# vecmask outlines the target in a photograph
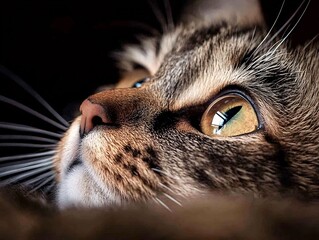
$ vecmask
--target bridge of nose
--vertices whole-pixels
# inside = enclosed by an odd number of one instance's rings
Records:
[[[158,98],[155,97],[148,92],[140,89],[111,89],[113,90],[108,90],[92,95],[81,104],[80,110],[82,114],[81,125],[81,134],[87,133],[93,129],[97,125],[101,124],[120,125],[124,123],[131,124],[137,123],[139,120],[145,122],[153,115],[161,109],[161,104]]]

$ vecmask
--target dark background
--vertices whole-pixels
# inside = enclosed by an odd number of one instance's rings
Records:
[[[123,43],[130,42],[136,42],[136,35],[149,33],[154,28],[160,31],[160,24],[152,10],[151,5],[165,13],[165,8],[162,1],[143,0],[137,1],[89,1],[85,2],[57,1],[44,1],[8,0],[0,4],[1,21],[0,52],[0,63],[25,80],[38,92],[59,112],[71,121],[72,113],[79,103],[95,90],[100,85],[116,81],[118,73],[110,56],[111,52],[120,48]],[[291,36],[293,44],[299,44],[314,37],[318,32],[318,16],[319,5],[318,1],[312,1],[306,13]],[[46,113],[35,101],[8,78],[0,74],[0,94],[13,98],[37,109],[41,112]],[[19,110],[0,103],[0,121],[7,121],[16,122],[38,126],[42,126],[40,122]],[[281,0],[263,0],[262,4],[268,25],[271,26],[281,6]],[[282,25],[298,7],[301,1],[287,0],[278,25]],[[181,0],[171,0],[170,4],[176,21],[185,1]]]

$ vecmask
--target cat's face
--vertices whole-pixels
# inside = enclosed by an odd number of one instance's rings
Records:
[[[91,96],[81,104],[82,115],[75,120],[59,144],[56,162],[58,185],[58,202],[61,207],[73,205],[91,206],[108,205],[147,200],[161,201],[161,196],[179,195],[191,196],[211,191],[250,193],[259,196],[295,193],[312,197],[319,197],[318,171],[319,167],[318,155],[319,151],[319,106],[318,59],[317,52],[306,49],[288,51],[284,43],[264,40],[266,32],[260,28],[248,27],[244,28],[230,27],[226,25],[198,26],[180,27],[160,40],[146,40],[140,48],[129,47],[121,64],[131,71],[126,72],[132,83],[145,76],[131,67],[135,64],[143,65],[149,73],[149,77],[139,88],[121,88],[104,91]]]

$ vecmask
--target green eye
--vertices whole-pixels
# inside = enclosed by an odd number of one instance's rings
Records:
[[[226,136],[224,137],[235,136],[250,133],[258,129],[259,123],[257,115],[254,108],[248,100],[239,94],[234,93],[230,93],[219,98],[212,102],[206,110],[202,117],[201,122],[201,129],[203,133],[209,136]]]

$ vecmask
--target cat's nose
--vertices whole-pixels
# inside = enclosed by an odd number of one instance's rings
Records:
[[[101,105],[97,103],[92,103],[88,98],[81,103],[80,110],[82,114],[80,128],[80,135],[82,136],[85,134],[89,133],[95,126],[107,123],[109,123],[109,119],[107,118],[107,114],[105,108]]]

